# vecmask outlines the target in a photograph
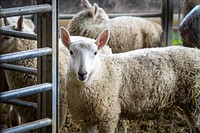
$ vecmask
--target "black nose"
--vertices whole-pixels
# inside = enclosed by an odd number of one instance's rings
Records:
[[[78,72],[78,74],[79,80],[84,81],[87,77],[87,72]]]

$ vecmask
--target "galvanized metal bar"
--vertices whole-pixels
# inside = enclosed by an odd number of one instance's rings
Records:
[[[12,53],[0,55],[0,63],[6,63],[14,61],[27,59],[32,58],[38,57],[51,54],[52,53],[52,49],[48,47],[44,47],[46,48],[40,48],[32,50],[28,50],[19,52]]]
[[[1,92],[0,95],[0,102],[2,102],[7,101],[11,99],[15,99],[21,97],[34,94],[43,92],[48,91],[52,89],[52,84],[48,83],[42,83],[44,84],[35,85],[31,86],[18,89],[7,91],[5,92]]]
[[[23,124],[19,126],[14,127],[6,129],[0,130],[1,133],[22,133],[32,130],[48,126],[52,124],[52,120],[48,118],[45,118],[35,121],[29,123]]]
[[[0,18],[7,17],[15,16],[24,15],[32,14],[37,13],[42,13],[51,12],[52,8],[51,5],[47,4],[40,4],[42,5],[37,5],[25,6],[21,7],[9,8],[1,9],[0,12]]]
[[[163,38],[164,36],[164,43],[166,47],[166,45],[168,46],[172,45],[172,38],[173,22],[173,0],[162,0],[162,25],[164,32]]]
[[[167,26],[167,30],[168,36],[167,34],[168,37],[167,42],[167,46],[171,46],[172,44],[172,37],[173,33],[172,35],[173,31],[173,14],[174,6],[173,8],[174,4],[174,0],[168,0],[168,18],[167,16],[168,20],[167,23],[168,21]]]
[[[37,35],[35,34],[25,33],[20,31],[10,30],[6,28],[0,28],[0,34],[7,35],[7,36],[11,36],[21,38],[29,39],[33,40],[37,40]]]
[[[161,46],[166,46],[167,44],[167,38],[168,40],[167,34],[168,36],[167,31],[167,7],[168,9],[167,4],[167,0],[162,0],[162,27],[164,32],[163,33],[163,45]]]
[[[40,60],[38,60],[38,82],[52,82],[53,88],[51,93],[43,93],[40,97],[40,104],[39,102],[38,107],[40,114],[38,114],[39,118],[44,117],[51,117],[52,119],[52,127],[43,128],[42,130],[38,130],[39,133],[50,133],[59,132],[58,128],[58,124],[57,122],[59,117],[56,116],[58,116],[57,112],[58,108],[57,104],[58,102],[57,98],[58,84],[57,85],[58,79],[58,65],[57,60],[58,56],[58,48],[57,50],[58,44],[58,1],[50,0],[38,0],[37,2],[40,4],[48,2],[48,3],[52,4],[52,12],[44,14],[46,15],[44,16],[38,16],[37,22],[38,26],[38,32],[37,30],[38,40],[38,47],[51,47],[53,51],[51,56],[46,57],[48,58],[40,58]],[[48,106],[48,105],[52,105],[53,106]]]
[[[45,31],[47,30],[43,27],[46,25],[45,20],[45,16],[43,15],[37,15],[37,36],[38,34],[37,41],[37,46],[38,48],[42,48],[45,42],[46,35]],[[46,64],[45,66],[46,61],[44,57],[40,57],[42,58],[38,58],[37,63],[38,73],[37,78],[37,82],[40,84],[46,81],[46,74],[44,74],[44,71],[46,71]],[[44,115],[43,115],[45,112],[46,106],[42,104],[45,98],[43,97],[43,93],[40,93],[38,99],[37,106],[37,110],[38,114],[37,115],[38,119],[40,119],[44,117]],[[38,128],[37,133],[48,133],[44,131],[46,128],[44,129],[39,129]],[[38,0],[37,3],[39,4],[43,4],[43,0]]]
[[[122,16],[127,16],[142,17],[161,17],[162,15],[162,13],[119,13],[121,14],[118,13],[116,14],[109,14],[107,15],[111,18]],[[72,19],[75,14],[59,14],[59,19]]]
[[[60,132],[59,121],[59,106],[60,108],[59,101],[59,80],[58,82],[59,76],[59,69],[58,71],[59,65],[58,67],[59,62],[57,61],[59,61],[58,57],[59,53],[58,46],[59,42],[58,41],[58,29],[59,11],[59,1],[57,0],[52,0],[52,8],[53,6],[52,13],[52,51],[53,49],[52,56],[52,103],[52,133],[55,133]]]
[[[28,107],[37,109],[37,103],[25,101],[18,99],[13,99],[9,100],[2,103],[5,103],[18,106]]]
[[[20,72],[26,73],[30,74],[37,75],[37,69],[28,67],[20,66],[11,64],[3,63],[1,65],[0,63],[0,67],[5,69],[8,70]]]

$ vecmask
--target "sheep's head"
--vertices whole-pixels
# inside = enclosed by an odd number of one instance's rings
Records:
[[[61,39],[62,43],[66,46],[70,53],[70,57],[71,61],[70,62],[72,66],[73,71],[76,73],[76,76],[79,81],[85,82],[89,79],[91,75],[95,70],[95,69],[97,62],[98,54],[98,50],[99,50],[107,43],[109,39],[110,31],[107,29],[103,30],[99,35],[97,39],[95,40],[89,38],[83,37],[76,37],[76,41],[75,38],[72,42],[72,38],[68,32],[64,27],[61,27],[60,30]]]
[[[15,38],[13,37],[4,35],[0,33],[0,43],[1,41],[0,46],[0,50],[2,51],[6,48],[7,48],[9,43]],[[0,28],[11,30],[14,28],[14,24],[13,26],[10,21],[6,18],[2,19],[4,18],[1,18]]]
[[[90,4],[88,0],[82,0],[81,3],[82,1],[82,5],[87,9],[84,11],[80,13],[85,15],[81,15],[85,17],[85,19],[89,21],[90,20],[92,21],[90,22],[99,23],[100,23],[106,20],[109,20],[109,18],[105,11],[101,8],[100,8],[95,2],[93,6]]]
[[[30,28],[30,27],[25,24],[24,25],[24,20],[23,16],[18,17],[20,18],[14,18],[17,19],[16,23],[12,23],[15,22],[14,20],[10,21],[11,20],[8,20],[12,18],[7,18],[1,19],[0,26],[0,28],[9,30],[13,30],[27,33],[34,33],[33,29]],[[0,47],[1,51],[7,48],[14,38],[15,37],[0,34]]]

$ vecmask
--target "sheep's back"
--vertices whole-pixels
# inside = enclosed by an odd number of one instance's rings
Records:
[[[135,17],[117,17],[112,19],[111,20],[110,18],[109,23],[105,24],[111,31],[111,35],[110,40],[108,43],[108,45],[112,48],[114,53],[125,52],[132,50],[144,48],[157,47],[161,46],[161,43],[162,29],[160,25],[154,22],[152,22],[143,18]]]
[[[154,22],[152,22],[142,18],[132,17],[115,17],[117,18],[110,19],[98,24],[87,22],[87,21],[83,23],[74,22],[74,24],[68,26],[68,30],[70,34],[70,35],[77,36],[82,36],[91,38],[96,39],[100,33],[100,32],[106,28],[110,28],[110,38],[108,44],[111,48],[113,52],[113,53],[126,52],[132,50],[144,48],[154,47],[158,47],[161,46],[162,40],[162,33],[163,31],[160,25]]]
[[[179,93],[180,90],[192,85],[193,82],[200,73],[200,59],[199,57],[200,51],[195,49],[189,49],[181,47],[170,47],[166,48],[158,48],[138,50],[124,54],[120,54],[110,55],[114,59],[119,58],[115,65],[121,67],[122,71],[121,77],[121,81],[117,81],[117,84],[120,83],[120,93],[119,95],[121,104],[122,114],[132,118],[139,117],[149,114],[151,112],[149,117],[157,116],[156,114],[152,115],[152,112],[163,108],[176,102],[176,98],[183,94]]]

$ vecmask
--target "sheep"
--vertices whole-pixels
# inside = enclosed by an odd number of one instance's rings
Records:
[[[12,37],[3,35],[0,35],[0,39],[1,43],[0,48],[0,53],[3,54],[7,53],[16,52],[33,49],[37,49],[37,41],[19,38]],[[25,73],[16,72],[5,70],[5,73],[8,85],[10,90],[20,88],[37,84],[37,79],[36,75],[33,75]],[[64,57],[64,56],[59,56],[59,63],[60,61],[59,70],[60,82],[59,80],[60,88],[59,102],[60,106],[60,118],[59,116],[60,122],[60,126],[61,128],[64,123],[67,111],[66,97],[65,84],[65,71],[66,71],[65,67],[66,61]],[[22,123],[24,123],[32,121],[36,119],[37,118],[37,114],[36,109],[24,108],[15,106],[15,108],[19,113],[21,117]],[[22,32],[33,33],[34,33],[32,28],[31,28],[23,22],[23,17],[19,17],[17,24],[17,26],[13,24],[9,24],[12,21],[8,22],[10,21],[7,22],[9,25],[4,26],[3,24],[2,27],[9,28],[11,28],[11,30],[17,30]],[[35,58],[31,58],[33,59],[29,59],[12,62],[12,64],[28,67],[35,68],[37,67],[37,59]],[[21,98],[22,99],[27,100],[25,101],[37,102],[37,95],[32,95]],[[60,54],[66,55],[65,54],[66,50],[67,51],[65,47],[60,47]]]
[[[0,92],[7,91],[8,90],[7,85],[5,78],[5,75],[4,70],[0,68],[0,90],[1,88]],[[35,29],[35,26],[32,21],[28,19],[24,19],[24,23],[27,25],[33,30]],[[10,21],[13,23],[17,23],[19,17],[9,17],[9,22]],[[0,21],[0,25],[3,25],[4,24],[2,18]],[[8,23],[6,22],[8,22],[8,20],[4,22]],[[1,5],[0,8],[1,10]]]
[[[182,41],[183,41],[183,45],[189,47],[195,47],[200,48],[200,5],[198,5],[189,12],[182,21],[179,26],[179,29]]]
[[[0,91],[6,90],[8,89],[3,87],[6,87],[7,83],[6,84],[4,70],[3,69],[0,69],[0,86],[1,84],[0,88],[4,90],[2,90]],[[35,29],[35,26],[32,21],[28,19],[24,19],[24,23],[27,25],[33,30]],[[8,20],[7,20],[4,22],[9,24],[11,21],[13,23],[17,23],[19,17],[9,17],[9,21],[10,21],[9,23]],[[4,23],[2,19],[1,18],[0,22],[1,27]],[[1,5],[0,8],[1,10]]]
[[[75,121],[81,125],[81,129],[83,133],[96,131],[96,124],[99,128],[99,133],[114,133],[119,117],[133,119],[148,118],[150,119],[156,116],[158,111],[168,108],[175,108],[178,114],[186,120],[191,129],[197,132],[200,132],[200,73],[200,50],[192,48],[187,48],[180,46],[172,46],[161,48],[149,48],[131,51],[124,53],[106,55],[97,53],[108,41],[109,37],[109,29],[104,29],[93,44],[86,41],[79,41],[71,42],[72,38],[67,30],[63,27],[60,28],[61,39],[63,43],[69,51],[70,55],[66,55],[69,62],[66,67],[68,68],[66,82],[67,98],[69,110]]]
[[[83,36],[95,39],[97,37],[99,32],[103,30],[105,28],[109,28],[111,31],[110,39],[108,43],[108,44],[111,48],[113,52],[113,53],[126,52],[126,51],[138,49],[150,47],[158,47],[162,45],[162,35],[163,31],[161,26],[158,24],[154,22],[149,21],[146,19],[138,17],[130,17],[126,16],[118,17],[110,19],[109,18],[103,9],[98,7],[99,6],[95,3],[92,7],[88,0],[82,0],[82,3],[86,9],[76,14],[70,21],[67,27],[67,29],[72,36]]]

